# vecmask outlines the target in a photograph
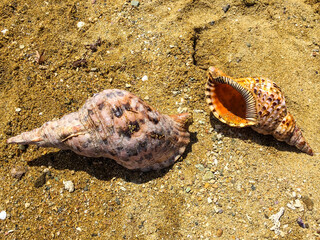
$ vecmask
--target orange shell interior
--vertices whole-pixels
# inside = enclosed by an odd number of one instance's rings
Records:
[[[248,120],[246,120],[246,104],[245,100],[239,92],[228,84],[220,84],[216,83],[214,87],[214,92],[210,94],[212,94],[212,101],[216,112],[218,116],[218,118],[222,118],[227,124],[234,126],[238,126],[242,127],[243,126],[248,125]]]

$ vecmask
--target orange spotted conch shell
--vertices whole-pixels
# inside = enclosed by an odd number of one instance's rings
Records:
[[[278,141],[284,141],[290,145],[295,146],[302,151],[313,156],[313,151],[303,136],[301,130],[297,125],[292,115],[287,110],[285,99],[281,90],[277,84],[266,78],[243,78],[235,79],[228,76],[218,69],[214,67],[210,67],[208,73],[208,81],[206,85],[206,100],[214,116],[222,122],[234,127],[244,127],[251,126],[253,130],[265,135],[273,135]]]

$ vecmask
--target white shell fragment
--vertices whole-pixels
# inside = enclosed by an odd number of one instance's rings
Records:
[[[80,21],[80,22],[77,23],[77,27],[80,29],[85,26],[85,23]]]
[[[7,216],[6,211],[1,211],[0,214],[0,218],[1,220],[5,220]]]
[[[285,209],[284,207],[281,207],[278,213],[274,214],[269,217],[269,219],[273,222],[274,226],[269,229],[273,231],[274,231],[276,235],[280,235],[281,234],[280,227],[280,219],[284,213]]]
[[[4,35],[8,32],[8,29],[4,29],[0,32]]]
[[[73,192],[74,192],[75,188],[73,182],[71,181],[63,181],[64,187],[64,188],[70,192],[70,193]]]
[[[146,75],[142,77],[142,81],[147,81],[148,79],[148,75],[147,77]]]

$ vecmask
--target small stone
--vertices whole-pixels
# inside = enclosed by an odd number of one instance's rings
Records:
[[[204,170],[204,166],[201,164],[196,164],[195,166],[198,170],[203,171]]]
[[[85,26],[85,23],[81,21],[77,23],[77,27],[80,29]]]
[[[244,4],[249,7],[250,6],[252,6],[256,4],[256,0],[243,0]]]
[[[302,207],[302,204],[300,200],[298,199],[296,199],[294,205],[294,207],[298,208]]]
[[[6,211],[1,211],[0,214],[0,218],[1,220],[5,220],[7,216]]]
[[[182,92],[178,90],[176,91],[172,91],[174,97],[175,96],[176,96]]]
[[[223,135],[220,133],[218,135],[217,133],[217,137],[216,135],[218,141],[223,139]]]
[[[216,233],[217,238],[218,237],[221,237],[223,233],[223,230],[222,229],[218,229]]]
[[[140,3],[139,1],[132,0],[131,3],[132,6],[137,7],[141,4]]]
[[[20,112],[21,110],[21,108],[16,108],[15,110],[16,112]]]
[[[228,4],[224,6],[223,5],[222,9],[224,12],[225,13],[229,10],[230,6],[230,4]]]
[[[295,210],[296,209],[293,204],[294,203],[289,203],[288,202],[287,207],[293,210]]]
[[[126,89],[127,88],[131,88],[131,84],[125,84]]]
[[[309,228],[309,225],[308,224],[303,222],[302,218],[299,217],[297,220],[298,225],[303,228]]]
[[[207,200],[209,204],[213,202],[211,198],[209,197],[208,196]]]
[[[71,193],[72,191],[73,193],[75,189],[74,186],[73,182],[69,180],[70,181],[63,181],[64,187],[64,188],[70,192]]]
[[[4,35],[8,32],[8,29],[4,29],[0,32]]]
[[[25,46],[22,44],[20,45],[19,46],[20,49],[24,49]]]
[[[148,79],[148,75],[147,77],[146,75],[142,77],[142,81],[147,81]]]
[[[28,203],[25,203],[25,208],[31,207],[29,206],[32,204]]]
[[[301,198],[303,202],[306,206],[309,211],[312,211],[313,209],[314,203],[308,196],[304,196]]]
[[[184,190],[188,193],[192,190],[190,189],[192,188],[188,187]]]
[[[210,171],[208,171],[204,174],[203,179],[205,181],[209,181],[214,178],[214,174]]]
[[[20,166],[16,166],[18,167],[12,168],[12,169],[10,173],[11,173],[11,176],[15,178],[20,180],[24,174],[25,174],[27,170],[26,167]]]
[[[212,27],[215,23],[215,21],[210,21],[209,23]]]
[[[34,184],[35,187],[38,188],[42,187],[46,182],[46,173],[42,173],[36,180]]]

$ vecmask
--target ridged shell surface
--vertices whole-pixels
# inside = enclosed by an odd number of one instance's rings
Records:
[[[291,145],[295,146],[302,151],[313,156],[313,151],[302,135],[301,129],[297,127],[294,118],[287,110],[284,96],[279,86],[274,82],[269,79],[260,77],[254,78],[249,77],[236,79],[230,77],[215,67],[210,67],[208,73],[208,81],[206,87],[206,100],[215,117],[221,121],[233,127],[243,127],[250,126],[256,131],[265,135],[270,134],[280,141],[284,141]]]
[[[47,122],[41,127],[9,139],[7,143],[30,144],[34,144],[44,147],[56,147],[62,149],[70,149],[78,154],[90,157],[105,157],[113,159],[121,165],[129,169],[140,169],[144,171],[160,169],[168,166],[172,164],[181,156],[190,140],[190,135],[187,130],[192,120],[192,116],[188,113],[170,116],[161,114],[139,98],[127,91],[115,89],[109,89],[101,92],[88,99],[84,105],[79,111],[63,116],[60,120]]]

